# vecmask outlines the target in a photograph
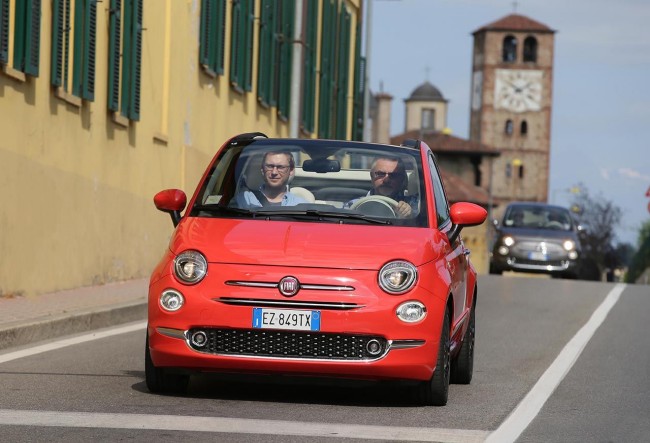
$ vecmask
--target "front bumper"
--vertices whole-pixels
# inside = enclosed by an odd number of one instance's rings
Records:
[[[376,292],[376,272],[354,270],[354,274],[337,280],[344,286],[353,286],[353,291],[321,291],[317,289],[304,289],[294,298],[281,297],[276,288],[229,285],[214,272],[197,286],[182,286],[170,275],[150,284],[148,333],[151,357],[155,366],[202,372],[300,375],[379,380],[428,380],[434,372],[445,301],[419,286],[399,297]],[[253,328],[253,308],[280,302],[279,310],[295,304],[300,309],[313,309],[320,311],[320,330],[307,332]],[[399,320],[396,315],[397,306],[408,300],[417,300],[426,305],[427,315],[421,322],[410,324]],[[159,305],[159,294],[170,288],[182,293],[186,304],[176,312],[165,312]],[[256,267],[254,281],[278,281],[287,274],[287,269]],[[332,284],[331,270],[306,271],[302,269],[300,281]],[[190,340],[196,331],[205,332],[211,345],[199,348]],[[223,271],[238,281],[250,278],[250,272],[231,269]],[[365,350],[372,339],[381,344],[381,354],[369,355]],[[233,300],[255,300],[251,303],[232,303]],[[312,303],[319,307],[310,308]]]

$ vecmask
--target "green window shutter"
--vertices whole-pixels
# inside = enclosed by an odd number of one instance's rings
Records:
[[[363,132],[364,124],[363,113],[365,74],[365,58],[361,57],[361,23],[357,19],[355,49],[354,81],[353,98],[352,138],[352,140],[360,141],[363,140]]]
[[[318,130],[319,138],[333,138],[333,134],[331,126],[331,116],[333,113],[333,100],[335,64],[336,37],[337,33],[336,26],[336,18],[337,4],[329,0],[325,0],[323,4],[323,10],[321,40],[321,69],[320,86],[319,109],[319,128]]]
[[[200,62],[204,69],[212,70],[211,69],[213,62],[211,59],[212,49],[211,44],[213,41],[212,34],[213,30],[212,25],[212,10],[214,6],[214,0],[202,0],[201,7],[199,46]]]
[[[242,0],[233,0],[231,15],[231,20],[232,24],[231,29],[231,52],[230,75],[230,83],[237,89],[241,89],[242,80],[241,75],[241,39],[242,31],[241,27],[242,5]]]
[[[39,73],[40,47],[40,33],[41,11],[41,0],[26,0],[27,7],[26,14],[26,24],[25,35],[26,39],[25,50],[24,72],[32,76],[37,77]]]
[[[315,97],[316,75],[316,52],[317,34],[318,12],[318,4],[314,2],[307,2],[306,18],[304,56],[303,84],[302,105],[301,116],[303,129],[311,134],[314,130],[314,115]]]
[[[347,98],[349,83],[349,65],[350,43],[350,24],[351,18],[349,13],[344,6],[339,14],[338,48],[337,53],[339,57],[336,87],[336,139],[347,139],[347,115],[348,103]]]
[[[244,67],[243,71],[244,81],[244,89],[247,91],[252,91],[252,67],[253,45],[253,29],[255,18],[254,12],[255,0],[245,0],[247,14],[245,14],[245,33],[246,39],[245,50],[243,55],[244,61]]]
[[[82,98],[90,101],[94,100],[95,72],[96,44],[97,12],[97,0],[87,0],[85,15],[84,38],[84,51],[83,62],[84,62],[82,82]]]
[[[24,72],[25,67],[24,62],[25,56],[26,34],[25,26],[26,24],[25,15],[26,17],[27,1],[15,2],[14,31],[13,54],[14,58],[13,63],[14,68],[20,71]]]
[[[222,75],[224,74],[224,62],[225,30],[226,30],[225,23],[226,4],[226,0],[217,0],[216,15],[216,30],[215,37],[216,41],[215,48],[215,70],[217,74]]]
[[[8,51],[9,29],[10,0],[0,0],[0,63],[8,63]]]
[[[262,0],[261,7],[261,16],[259,36],[258,75],[258,99],[261,104],[268,106],[271,104],[271,93],[275,67],[274,56],[274,43],[275,13],[274,9],[275,3],[273,0]]]
[[[51,59],[51,84],[55,86],[63,86],[63,55],[64,33],[64,15],[65,7],[64,0],[53,0],[52,5],[52,36]]]
[[[136,121],[140,119],[140,103],[141,81],[141,67],[142,61],[141,57],[142,47],[143,0],[132,0],[133,14],[131,25],[131,32],[133,37],[131,41],[131,46],[129,52],[131,69],[129,95],[129,110],[128,117]]]
[[[280,61],[278,65],[280,73],[277,79],[278,83],[278,113],[281,117],[288,118],[290,110],[290,93],[292,66],[292,47],[294,28],[295,2],[292,0],[283,0],[281,27],[281,44],[279,49],[280,55]]]
[[[108,73],[108,108],[116,113],[119,109],[120,79],[120,60],[121,38],[121,20],[122,4],[121,0],[111,0],[110,6],[109,33],[109,50]]]

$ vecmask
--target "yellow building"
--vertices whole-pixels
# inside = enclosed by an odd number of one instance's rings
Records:
[[[259,131],[271,136],[289,136],[358,139],[363,129],[353,124],[362,109],[360,39],[361,0],[21,0],[0,0],[0,228],[0,295],[32,294],[148,276],[167,244],[172,228],[169,218],[155,209],[152,195],[164,188],[181,188],[191,195],[209,160],[224,141],[237,133]]]

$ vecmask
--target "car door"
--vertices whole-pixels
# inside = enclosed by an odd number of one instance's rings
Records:
[[[468,268],[468,264],[465,247],[460,236],[456,236],[452,243],[445,237],[448,242],[448,248],[445,254],[446,265],[451,277],[451,289],[454,301],[454,314],[453,325],[455,326],[465,311],[467,305],[466,282]],[[450,215],[449,206],[440,174],[436,163],[432,153],[428,153],[429,170],[431,175],[437,217],[438,227],[442,232],[448,232],[452,226]]]

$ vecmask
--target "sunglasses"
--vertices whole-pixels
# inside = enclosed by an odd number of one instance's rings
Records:
[[[403,172],[392,172],[378,171],[374,171],[372,176],[376,179],[383,179],[389,176],[392,178],[396,178],[396,179],[405,177]]]

